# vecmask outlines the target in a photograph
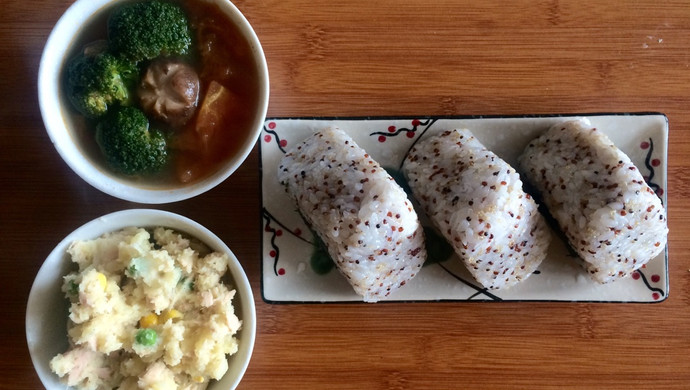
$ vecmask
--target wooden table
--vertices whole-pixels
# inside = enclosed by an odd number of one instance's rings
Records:
[[[260,213],[258,155],[256,148],[242,167],[222,185],[195,199],[155,207],[177,212],[200,222],[223,238],[241,260],[254,288],[259,322],[256,348],[240,389],[548,389],[553,388],[690,389],[690,217],[689,213],[690,151],[690,1],[575,1],[355,0],[237,0],[237,4],[255,28],[265,50],[271,77],[270,116],[448,115],[659,111],[668,115],[670,126],[668,205],[670,228],[670,298],[659,304],[530,303],[466,303],[273,305],[262,302],[260,290]],[[0,163],[0,234],[2,238],[0,314],[0,389],[40,389],[28,353],[24,329],[25,304],[34,277],[51,248],[76,227],[104,213],[143,205],[120,201],[91,188],[63,163],[46,135],[37,104],[36,81],[41,50],[52,27],[71,0],[3,0],[0,15],[0,97]]]

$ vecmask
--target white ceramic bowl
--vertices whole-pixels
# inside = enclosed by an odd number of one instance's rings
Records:
[[[39,104],[45,127],[52,142],[60,155],[72,170],[94,187],[117,198],[140,203],[155,204],[174,202],[190,198],[212,189],[232,174],[248,156],[260,134],[266,115],[269,97],[269,81],[266,60],[260,43],[254,31],[242,13],[228,0],[199,0],[216,3],[240,29],[249,43],[257,66],[258,82],[258,105],[252,119],[251,133],[233,156],[221,168],[205,179],[192,184],[166,188],[146,187],[112,173],[88,156],[77,141],[72,119],[70,103],[61,94],[61,72],[77,36],[83,31],[85,21],[89,21],[105,9],[127,0],[76,0],[67,10],[57,22],[46,43],[39,66],[38,83]]]
[[[58,377],[50,371],[49,363],[53,356],[66,350],[68,346],[67,329],[68,303],[61,291],[63,276],[68,273],[72,265],[66,250],[71,242],[82,239],[93,239],[105,233],[118,230],[129,226],[162,226],[171,228],[197,238],[214,250],[227,253],[230,257],[229,271],[236,293],[233,303],[236,313],[243,323],[242,327],[238,334],[239,344],[239,351],[228,358],[229,370],[222,379],[211,383],[208,390],[223,390],[234,389],[240,381],[250,361],[256,336],[256,315],[253,294],[248,280],[239,262],[223,241],[203,226],[185,217],[165,211],[146,209],[131,209],[106,215],[85,224],[70,234],[56,246],[44,262],[35,279],[28,298],[26,317],[26,336],[30,354],[37,374],[47,390],[65,389],[65,385],[61,384]]]

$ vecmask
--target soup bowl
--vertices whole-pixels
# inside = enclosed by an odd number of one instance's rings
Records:
[[[144,175],[125,173],[112,168],[96,140],[95,129],[105,119],[85,117],[77,111],[67,95],[66,73],[71,60],[81,52],[84,46],[93,41],[108,41],[108,15],[118,7],[132,1],[124,0],[76,0],[59,19],[48,38],[40,62],[38,76],[38,91],[39,105],[44,124],[50,139],[60,156],[75,173],[92,186],[117,198],[139,203],[156,204],[175,202],[196,196],[215,187],[229,177],[245,160],[255,145],[263,126],[267,111],[269,96],[269,79],[266,61],[259,39],[243,14],[229,0],[175,0],[188,12],[193,42],[189,57],[195,57],[200,83],[196,112],[182,128],[163,131],[168,141],[170,159],[160,173]],[[243,112],[241,119],[229,118],[216,130],[213,137],[202,148],[197,140],[194,152],[189,151],[188,135],[199,136],[203,107],[215,107],[205,102],[212,100],[209,85],[211,81],[206,70],[215,66],[227,66],[227,73],[235,75],[222,83],[240,106],[231,113]],[[206,44],[206,48],[231,47],[239,53],[213,53],[205,58],[214,58],[216,63],[208,65],[199,53],[202,39],[217,39],[226,45]],[[222,25],[218,31],[204,32],[209,38],[202,38],[200,26]],[[132,91],[134,98],[127,104],[136,107],[141,104]],[[143,77],[146,61],[140,61],[137,66]],[[149,117],[151,127],[159,127],[157,119]],[[214,148],[212,157],[205,156],[210,144]],[[219,112],[230,106],[227,102]],[[108,106],[109,113],[115,105]]]
[[[117,231],[129,227],[165,227],[197,239],[214,251],[225,253],[229,256],[226,285],[236,291],[232,304],[236,314],[243,323],[236,336],[239,342],[237,353],[228,356],[228,370],[222,378],[209,384],[208,390],[223,390],[234,389],[239,383],[250,361],[256,336],[256,312],[252,290],[246,275],[239,261],[221,239],[199,223],[180,215],[160,210],[144,209],[131,209],[108,214],[93,220],[76,229],[61,241],[48,255],[36,276],[29,295],[26,313],[26,337],[31,359],[38,375],[45,388],[49,390],[65,389],[58,376],[51,371],[50,360],[59,353],[63,353],[69,348],[67,329],[69,303],[61,289],[63,277],[76,267],[66,250],[73,241],[95,239],[106,233]]]

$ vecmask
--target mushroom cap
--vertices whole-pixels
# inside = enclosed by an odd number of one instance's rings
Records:
[[[194,114],[198,104],[200,83],[198,74],[192,66],[177,59],[166,58],[153,61],[145,71],[139,83],[138,94],[142,108],[150,116],[166,123],[173,127],[180,127],[187,123]]]

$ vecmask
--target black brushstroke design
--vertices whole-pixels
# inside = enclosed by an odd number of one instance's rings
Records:
[[[644,163],[649,172],[648,178],[647,179],[647,183],[663,201],[663,197],[659,196],[659,192],[660,186],[652,181],[653,180],[655,173],[654,167],[652,166],[651,161],[654,149],[654,143],[651,137],[648,140],[650,146],[649,146],[647,154],[645,158],[645,162]]]
[[[272,248],[275,252],[273,268],[274,274],[278,277],[278,271],[277,266],[280,255],[280,250],[275,242],[277,235],[277,230],[270,227],[270,225],[272,218],[268,212],[264,208],[264,212],[263,216],[265,221],[264,230],[271,233],[271,238],[270,243]]]
[[[419,126],[425,126],[431,122],[437,121],[434,119],[427,119],[424,121],[418,119],[413,122],[418,122],[417,124],[413,124],[412,128],[396,128],[396,132],[388,132],[390,131],[382,132],[376,132],[370,133],[370,136],[378,135],[386,137],[395,137],[403,133],[416,132]]]
[[[281,152],[285,155],[286,151],[281,145],[281,140],[277,132],[267,127],[267,125],[264,125],[264,131],[267,133],[272,135],[274,139],[276,144]]]
[[[439,118],[435,118],[433,119],[429,119],[425,122],[419,122],[426,127],[421,131],[421,134],[417,137],[414,140],[405,153],[401,161],[399,166],[399,170],[402,171],[402,168],[405,160],[409,154],[411,150],[418,142],[430,128],[438,119]]]
[[[419,127],[424,127],[419,136],[415,138],[403,157],[399,166],[397,170],[402,170],[402,166],[404,161],[406,157],[409,153],[412,148],[418,141],[429,129],[439,118],[427,118],[426,120],[414,119],[412,128],[396,128],[396,132],[375,132],[368,134],[371,136],[377,135],[387,137],[395,137],[403,133],[416,133],[419,129]],[[418,122],[415,125],[414,122]]]
[[[475,297],[479,295],[485,295],[492,300],[497,301],[502,301],[503,299],[489,292],[488,289],[478,287],[459,276],[455,274],[442,263],[438,263],[439,266],[449,274],[459,281],[471,288],[477,291],[476,293],[467,298],[467,300],[471,300]]]
[[[649,174],[646,180],[649,187],[653,189],[655,193],[660,198],[663,204],[663,197],[658,193],[661,188],[658,184],[653,182],[655,174],[655,170],[651,162],[654,150],[654,143],[651,137],[648,139],[649,147],[645,159],[644,164],[649,172]],[[651,286],[645,275],[640,269],[636,270],[643,282],[650,291],[659,293],[661,297],[665,297],[665,293],[662,289]]]
[[[642,271],[638,269],[638,270],[634,271],[637,272],[640,276],[640,277],[646,286],[650,291],[656,292],[660,294],[660,298],[665,297],[665,293],[662,289],[655,287],[651,286],[645,275]]]
[[[291,234],[295,237],[311,245],[315,245],[314,243],[305,238],[301,235],[297,234],[291,229],[282,223],[277,219],[264,207],[263,210],[264,217],[270,218],[269,219],[278,225],[283,228],[284,231],[286,231]]]
[[[300,235],[297,234],[279,221],[264,207],[263,209],[263,217],[265,221],[264,231],[271,233],[271,238],[270,243],[272,248],[276,254],[274,259],[273,270],[275,275],[278,276],[278,263],[280,255],[280,249],[276,243],[277,233],[278,230],[272,227],[271,226],[271,221],[283,228],[283,231],[291,234],[301,240],[311,245],[315,245],[314,244]]]

